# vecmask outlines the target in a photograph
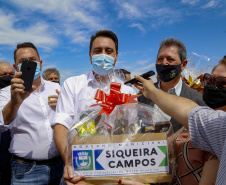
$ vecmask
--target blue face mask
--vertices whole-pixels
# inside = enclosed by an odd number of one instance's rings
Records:
[[[35,73],[34,80],[38,77],[39,77],[41,72],[40,67],[40,62],[38,62],[34,61],[38,64],[37,65]],[[23,64],[19,64],[18,67],[20,72],[21,68],[21,65]]]
[[[94,72],[102,76],[106,75],[112,71],[114,67],[114,57],[104,54],[97,54],[92,56],[92,67]]]

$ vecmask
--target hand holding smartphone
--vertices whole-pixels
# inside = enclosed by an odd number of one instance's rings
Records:
[[[25,59],[22,62],[21,69],[22,75],[20,77],[24,82],[24,84],[23,84],[25,88],[24,90],[26,91],[30,91],[32,87],[32,85],[34,78],[35,73],[37,65],[37,63],[33,61]]]
[[[146,79],[147,79],[152,76],[155,75],[155,72],[151,70],[152,71],[149,71],[141,75],[140,76]],[[134,78],[124,83],[126,85],[131,85],[137,82],[138,81]]]

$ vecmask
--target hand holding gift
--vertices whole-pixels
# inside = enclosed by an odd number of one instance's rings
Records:
[[[133,96],[129,94],[124,94],[119,91],[122,84],[112,83],[110,93],[106,94],[98,89],[95,98],[99,104],[93,105],[81,114],[77,119],[72,127],[68,132],[68,152],[70,164],[73,168],[75,176],[86,176],[85,183],[92,184],[117,184],[118,179],[124,179],[125,185],[135,181],[139,184],[148,183],[167,182],[171,182],[171,176],[169,172],[169,163],[167,138],[172,128],[171,124],[161,115],[157,109],[143,104],[134,103],[137,96]],[[68,166],[65,171],[72,170]],[[127,181],[127,177],[131,181]]]

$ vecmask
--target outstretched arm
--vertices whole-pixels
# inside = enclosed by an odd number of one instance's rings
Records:
[[[150,99],[155,102],[161,110],[172,117],[180,123],[185,126],[188,127],[188,119],[190,111],[194,108],[198,106],[196,103],[186,98],[181,97],[169,94],[155,87],[152,80],[151,79],[147,80],[139,76],[135,75],[135,77],[140,83],[133,84],[143,93],[145,97]]]

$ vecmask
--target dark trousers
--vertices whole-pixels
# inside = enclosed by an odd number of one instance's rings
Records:
[[[10,185],[11,179],[11,163],[10,165],[11,157],[12,157],[8,150],[8,149],[10,145],[11,138],[10,135],[10,131],[5,131],[7,132],[0,133],[0,166],[0,185]]]

